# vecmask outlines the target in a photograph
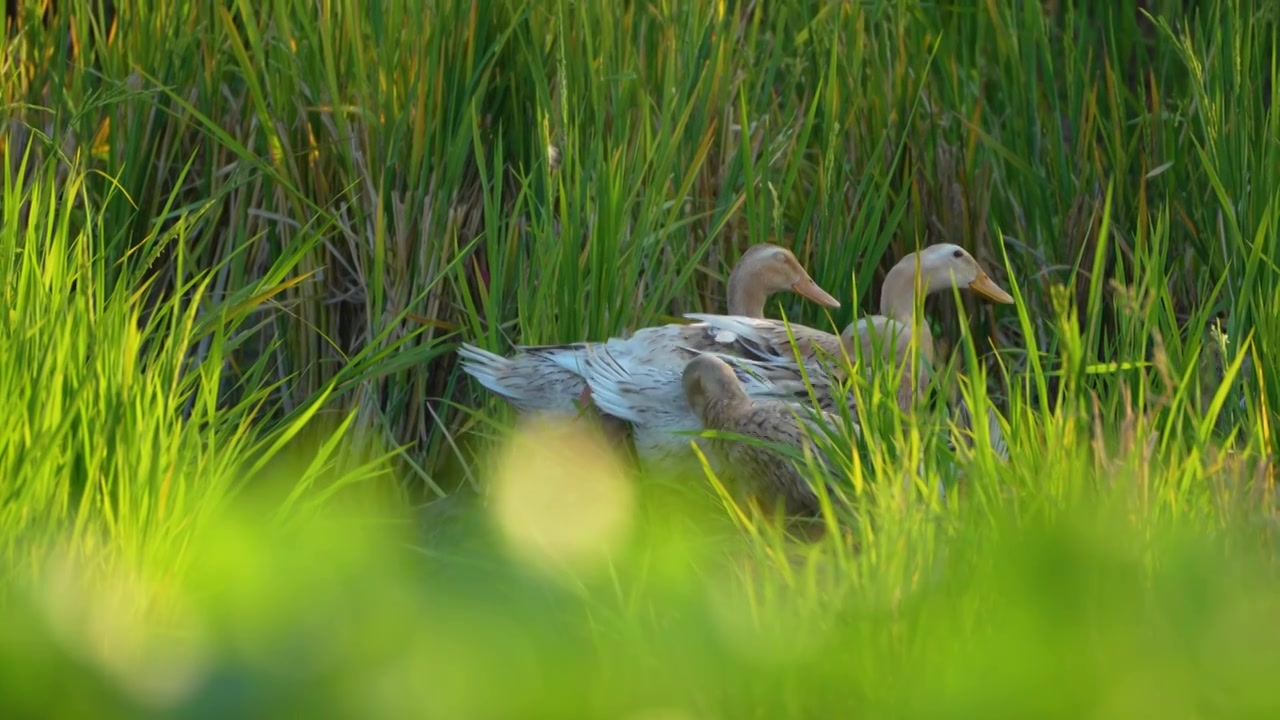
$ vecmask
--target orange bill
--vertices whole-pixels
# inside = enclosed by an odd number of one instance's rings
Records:
[[[826,307],[836,308],[840,308],[840,302],[824,290],[810,278],[806,278],[795,283],[791,286],[793,291],[810,300]]]
[[[1015,299],[1000,287],[984,273],[980,272],[976,279],[969,285],[969,289],[983,297],[994,302],[1006,304],[1013,304]]]

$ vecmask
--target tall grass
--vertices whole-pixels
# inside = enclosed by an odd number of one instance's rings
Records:
[[[974,3],[800,3],[342,2],[49,4],[26,0],[10,21],[0,62],[0,130],[4,151],[0,389],[10,408],[0,426],[5,622],[0,629],[0,696],[21,714],[184,714],[286,707],[330,715],[769,717],[857,712],[902,715],[1235,715],[1274,712],[1276,513],[1273,472],[1276,344],[1279,114],[1272,107],[1278,18],[1265,2]],[[462,340],[490,349],[616,336],[693,311],[724,311],[727,269],[749,243],[787,244],[843,306],[835,312],[779,295],[770,315],[833,330],[876,310],[883,273],[902,255],[933,241],[963,244],[1018,301],[1012,308],[944,292],[926,302],[946,365],[944,394],[965,399],[977,419],[994,406],[1011,455],[1002,463],[983,442],[948,444],[890,409],[846,459],[844,528],[809,546],[786,541],[769,522],[728,505],[707,478],[638,478],[595,437],[512,425],[509,409],[456,371],[453,351]]]

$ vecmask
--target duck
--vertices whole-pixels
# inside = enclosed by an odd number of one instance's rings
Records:
[[[923,393],[936,358],[932,333],[927,323],[914,321],[914,309],[917,298],[956,286],[965,287],[987,300],[1000,304],[1011,304],[1015,301],[1010,294],[993,281],[972,255],[955,244],[939,243],[903,257],[888,272],[882,285],[879,314],[859,318],[855,326],[862,357],[886,360],[891,357],[895,366],[906,361],[914,345],[917,353],[915,366],[910,373],[904,373],[897,398],[900,407],[905,411]]]
[[[925,392],[937,360],[932,332],[927,322],[915,323],[913,318],[918,286],[926,295],[948,287],[942,273],[924,271],[928,267],[943,268],[946,252],[962,272],[956,274],[957,280],[985,299],[1000,304],[1014,304],[1014,298],[991,279],[976,261],[961,248],[941,244],[932,246],[917,254],[924,282],[915,283],[917,260],[911,255],[905,256],[887,273],[882,288],[879,314],[860,318],[854,328],[863,358],[891,359],[895,369],[909,360],[913,342],[917,350],[916,361],[911,372],[904,372],[900,380],[896,403],[905,411]],[[987,429],[990,447],[1001,459],[1008,460],[1008,450],[995,407],[987,406]],[[954,422],[963,436],[975,436],[972,413],[964,397],[956,397]],[[949,439],[949,447],[954,451],[957,445]]]
[[[812,517],[820,512],[819,497],[794,460],[776,447],[785,446],[801,452],[807,446],[817,460],[831,470],[833,465],[813,440],[827,430],[849,430],[838,416],[777,400],[756,400],[750,396],[732,367],[716,354],[701,354],[688,362],[681,373],[681,387],[688,406],[697,418],[701,429],[736,435],[747,440],[731,437],[699,437],[714,466],[726,468],[748,494],[762,500],[768,505],[780,504],[787,515]],[[851,431],[859,432],[855,424]]]
[[[902,258],[887,275],[881,303],[887,314],[865,317],[847,327],[840,335],[776,320],[740,316],[688,313],[684,317],[695,321],[695,325],[650,328],[654,333],[605,343],[585,353],[584,372],[594,403],[604,412],[631,422],[636,453],[642,463],[665,464],[688,450],[682,434],[697,431],[698,419],[682,396],[681,378],[684,365],[695,355],[714,354],[730,365],[750,398],[805,404],[810,400],[809,386],[821,410],[834,413],[842,403],[856,413],[850,394],[838,392],[841,365],[826,364],[842,357],[853,358],[864,338],[888,331],[909,333],[916,286],[927,294],[951,287],[966,288],[997,302],[1013,302],[966,250],[951,243],[939,243]],[[921,333],[923,359],[932,363],[932,337],[925,328]],[[699,328],[694,336],[683,336],[667,328]],[[874,346],[863,345],[863,358],[876,358]],[[905,343],[894,351],[902,358],[907,348]],[[889,346],[878,342],[882,357]],[[870,369],[872,361],[863,359],[862,367]],[[691,337],[702,343],[681,343]],[[900,392],[899,404],[908,409]]]
[[[520,412],[577,415],[584,406],[602,410],[592,402],[590,387],[581,373],[584,357],[600,342],[587,341],[564,344],[517,346],[514,355],[505,357],[464,342],[457,351],[462,370],[488,390],[502,397]],[[728,310],[731,315],[764,319],[766,300],[776,293],[791,291],[826,308],[839,309],[841,303],[817,283],[790,250],[772,243],[759,243],[750,247],[735,264],[727,283]],[[644,348],[655,349],[672,348],[679,344],[707,348],[730,344],[732,340],[696,324],[671,324],[641,329],[626,339],[614,338],[604,342],[633,348],[627,356],[634,356]],[[687,356],[678,358],[681,369]]]

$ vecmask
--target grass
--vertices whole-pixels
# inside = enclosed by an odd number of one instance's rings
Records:
[[[21,1],[0,58],[0,133],[5,171],[0,226],[0,391],[11,409],[2,415],[0,697],[17,715],[198,717],[212,713],[475,717],[785,717],[857,712],[876,716],[1209,717],[1274,715],[1280,583],[1273,459],[1280,307],[1280,114],[1272,106],[1278,19],[1268,3],[1246,0],[1085,3],[707,3],[355,2],[111,3]],[[930,426],[885,410],[870,442],[845,458],[846,531],[806,547],[784,539],[768,521],[728,505],[707,477],[638,478],[595,436],[525,425],[455,368],[460,341],[505,353],[512,345],[606,338],[695,311],[723,311],[727,269],[750,242],[785,243],[844,307],[834,313],[782,295],[770,315],[829,329],[875,310],[879,280],[900,255],[938,240],[963,244],[1018,301],[1012,308],[944,294],[925,303],[959,393],[981,418],[987,403],[999,409],[1011,459],[1003,464],[980,442],[952,453]]]

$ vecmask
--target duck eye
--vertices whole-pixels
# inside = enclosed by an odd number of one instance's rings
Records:
[[[956,258],[962,258],[963,256],[963,251],[958,249],[953,252],[953,257]]]

